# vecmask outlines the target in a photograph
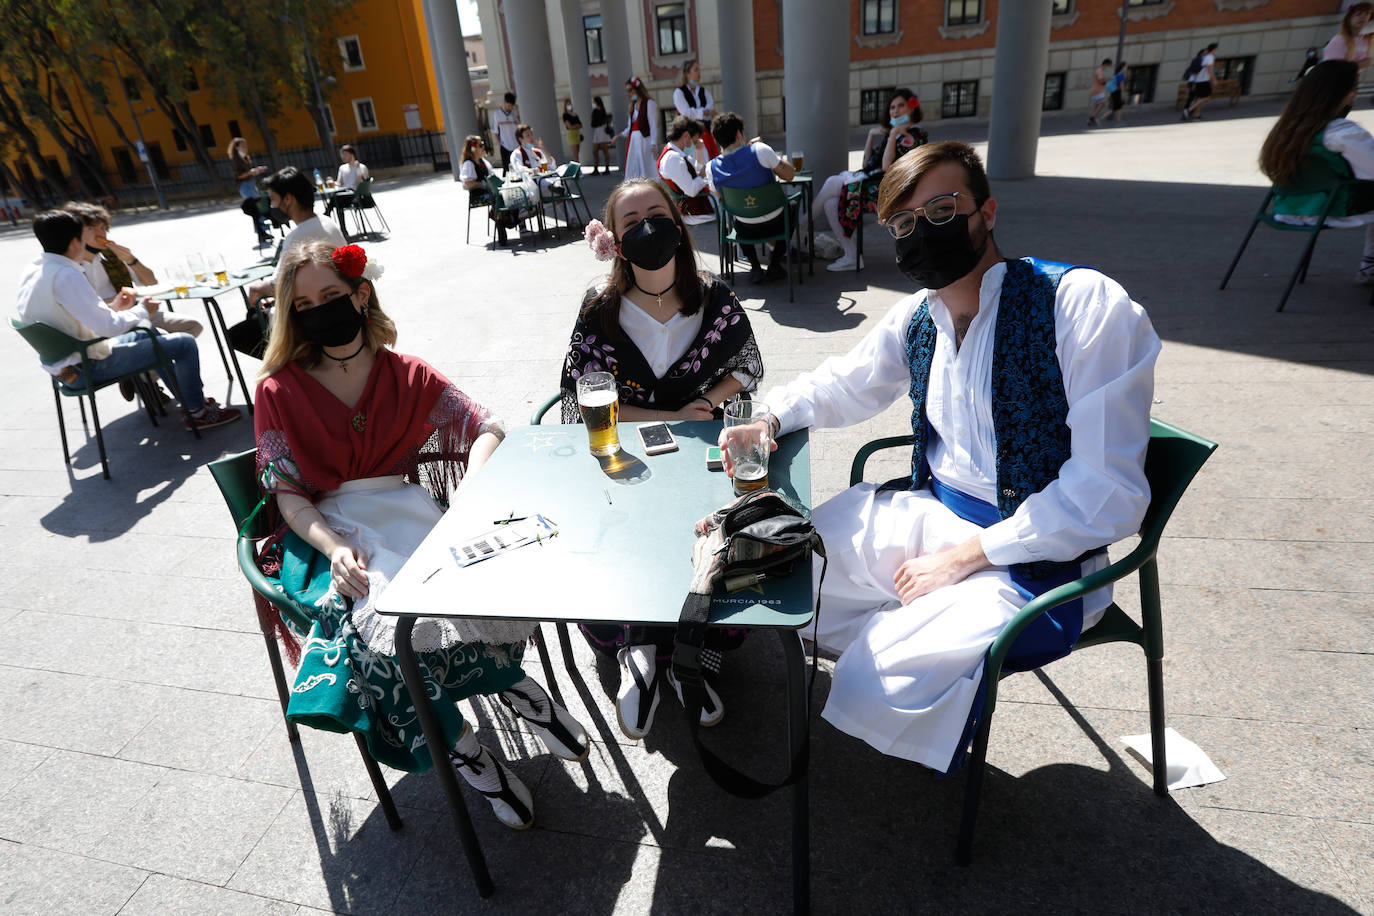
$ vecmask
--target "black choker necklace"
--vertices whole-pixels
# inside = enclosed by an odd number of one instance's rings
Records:
[[[321,351],[324,356],[338,363],[342,371],[346,373],[348,371],[347,362],[360,354],[367,344],[366,338],[360,344],[357,350],[345,357],[336,357],[329,353],[322,347]]]
[[[675,285],[675,277],[673,281],[667,288],[658,293],[655,293],[644,290],[639,285],[636,279],[632,279],[636,289],[646,295],[655,297],[657,306],[660,308],[662,307],[662,296],[668,293]]]

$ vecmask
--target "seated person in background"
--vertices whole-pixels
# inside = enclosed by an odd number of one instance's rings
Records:
[[[281,255],[282,260],[293,249],[310,241],[322,241],[337,247],[347,244],[342,231],[334,221],[321,219],[314,211],[315,188],[309,177],[294,166],[287,166],[272,175],[266,182],[270,204],[279,217],[283,217],[295,224],[282,242]],[[277,280],[275,276],[251,284],[248,288],[248,301],[254,305],[261,297],[271,297]]]
[[[688,117],[679,115],[670,123],[667,130],[668,141],[658,159],[659,176],[671,190],[683,198],[676,202],[687,225],[695,225],[714,220],[714,209],[709,185],[703,174],[704,164],[707,160],[706,149],[701,137],[703,131],[700,122]]]
[[[552,191],[561,191],[561,183],[554,177],[542,173],[552,173],[556,165],[554,158],[545,150],[542,138],[536,141],[531,127],[527,124],[520,124],[517,129],[517,148],[513,152],[510,160],[514,170],[532,172],[537,178],[541,196],[547,197]]]
[[[500,422],[424,361],[392,351],[397,326],[380,307],[364,249],[311,241],[283,255],[270,343],[259,375],[255,419],[258,469],[284,524],[281,589],[312,612],[311,625],[287,707],[288,718],[306,725],[363,734],[373,757],[392,767],[415,773],[434,766],[395,658],[395,618],[378,614],[375,602],[439,519],[454,490],[482,484],[473,477],[504,438]],[[475,737],[456,703],[476,694],[494,695],[527,723],[553,753],[568,760],[584,760],[589,749],[585,730],[521,669],[524,647],[536,625],[531,621],[428,619],[418,625],[414,640],[448,750],[447,764],[488,799],[498,819],[516,829],[530,826],[534,811],[530,790]],[[420,466],[421,450],[441,457]]]
[[[778,178],[788,182],[796,174],[790,163],[783,161],[773,149],[758,139],[747,140],[743,120],[735,112],[726,112],[715,117],[711,125],[711,131],[721,149],[721,155],[711,160],[706,172],[712,190],[719,198],[721,187],[744,188],[763,187]],[[750,280],[755,283],[784,276],[786,269],[782,262],[787,250],[787,242],[774,242],[766,275],[762,270],[754,245],[742,244],[742,249],[751,266]],[[784,223],[783,209],[779,208],[773,212],[749,219],[735,217],[734,222],[737,236],[742,238],[766,236],[780,231]]]
[[[1275,184],[1272,208],[1278,220],[1295,224],[1315,224],[1326,196],[1319,194],[1297,194],[1285,192],[1284,187],[1296,184],[1305,164],[1317,159],[1338,176],[1374,181],[1374,136],[1347,117],[1358,96],[1359,67],[1354,61],[1328,60],[1316,64],[1298,85],[1263,144],[1259,161],[1261,171]],[[1366,225],[1362,258],[1356,280],[1361,283],[1374,283],[1374,185],[1358,185],[1338,193],[1326,225],[1345,226]]]
[[[25,323],[42,323],[80,340],[109,337],[86,350],[93,362],[91,383],[95,385],[150,362],[155,351],[150,336],[131,330],[159,311],[157,300],[147,299],[138,304],[133,289],[123,288],[107,306],[88,281],[79,265],[86,253],[81,219],[66,210],[41,212],[33,221],[33,230],[45,252],[21,274],[17,304],[18,317]],[[239,419],[238,408],[221,408],[203,394],[196,341],[187,333],[159,334],[159,345],[171,361],[175,380],[162,379],[180,393],[182,410],[202,429],[223,425]],[[42,367],[66,386],[76,389],[85,388],[79,353],[75,353]]]
[[[830,230],[842,248],[842,256],[827,266],[827,270],[838,272],[860,268],[856,241],[853,237],[864,212],[876,212],[878,188],[883,172],[893,161],[928,140],[924,131],[915,125],[922,117],[918,97],[908,89],[896,89],[889,102],[889,120],[887,128],[877,127],[870,131],[860,172],[844,171],[827,179],[813,201],[813,208],[819,208],[824,214]]]
[[[605,210],[605,225],[593,220],[586,237],[599,260],[613,260],[610,275],[584,296],[561,376],[563,423],[580,422],[575,381],[587,372],[608,371],[616,376],[622,420],[710,420],[725,399],[754,388],[763,375],[763,365],[747,315],[727,285],[698,270],[693,242],[669,196],[658,182],[642,178],[625,180],[610,193]],[[617,655],[622,668],[618,702],[620,728],[627,736],[639,740],[650,730],[663,674],[678,689],[666,662],[672,651],[675,627],[582,626],[592,648],[603,655]],[[738,646],[744,631],[711,628],[706,647],[720,651]],[[700,724],[715,725],[724,715],[720,697],[708,683]]]
[[[370,179],[370,172],[366,165],[357,160],[355,148],[350,144],[345,144],[340,149],[341,164],[337,172],[336,183],[339,189],[326,203],[325,216],[331,215],[332,210],[351,206],[355,196],[353,192],[361,180]]]
[[[487,178],[493,174],[492,164],[485,156],[486,151],[484,141],[476,135],[469,135],[465,140],[459,172],[459,178],[469,195],[476,197],[479,204],[490,200],[490,190],[486,182]],[[504,246],[508,243],[507,232],[509,218],[498,219],[493,211],[488,211],[496,226],[496,232],[499,244]]]

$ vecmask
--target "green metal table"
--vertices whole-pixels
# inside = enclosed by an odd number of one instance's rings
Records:
[[[612,460],[589,455],[586,429],[578,425],[525,426],[512,429],[470,488],[466,487],[386,590],[378,605],[379,612],[397,617],[396,649],[399,663],[435,761],[447,758],[410,641],[417,617],[493,617],[568,622],[676,625],[692,576],[693,523],[733,499],[731,482],[722,472],[706,470],[705,451],[716,442],[721,426],[717,420],[669,423],[680,447],[676,452],[646,457],[634,423],[619,424],[622,452]],[[711,612],[711,623],[779,632],[786,662],[789,703],[789,764],[805,748],[809,730],[804,655],[796,631],[811,623],[814,603],[810,568],[734,595],[718,590]],[[537,514],[558,523],[558,536],[466,567],[458,567],[449,548],[489,529],[496,520]],[[805,430],[783,436],[770,464],[770,485],[800,508],[810,509],[809,444]],[[453,769],[435,766],[481,895],[486,897],[494,888]],[[793,785],[793,897],[797,913],[809,909],[809,823],[806,772]]]

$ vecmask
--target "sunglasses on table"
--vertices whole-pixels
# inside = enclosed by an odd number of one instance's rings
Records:
[[[931,198],[924,206],[895,213],[882,223],[895,240],[903,238],[913,233],[919,218],[923,217],[932,225],[944,225],[953,220],[958,213],[958,202],[960,198],[973,200],[975,210],[985,202],[986,198],[977,198],[961,192],[955,192]]]

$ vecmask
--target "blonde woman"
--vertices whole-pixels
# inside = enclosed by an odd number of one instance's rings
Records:
[[[261,480],[281,517],[281,587],[313,615],[287,713],[293,721],[327,729],[362,733],[374,757],[392,767],[416,773],[433,765],[394,656],[394,623],[376,612],[375,601],[439,518],[452,490],[466,486],[503,439],[502,427],[489,413],[421,359],[394,352],[396,326],[380,306],[374,284],[380,272],[360,247],[311,242],[286,252],[280,267],[271,335],[260,376],[255,424]],[[534,626],[528,622],[428,620],[416,628],[415,643],[449,752],[448,764],[488,799],[498,820],[519,830],[533,823],[532,793],[476,737],[455,703],[475,694],[497,694],[559,757],[579,761],[589,752],[585,730],[520,668],[524,645]],[[419,468],[421,449],[442,459]]]

